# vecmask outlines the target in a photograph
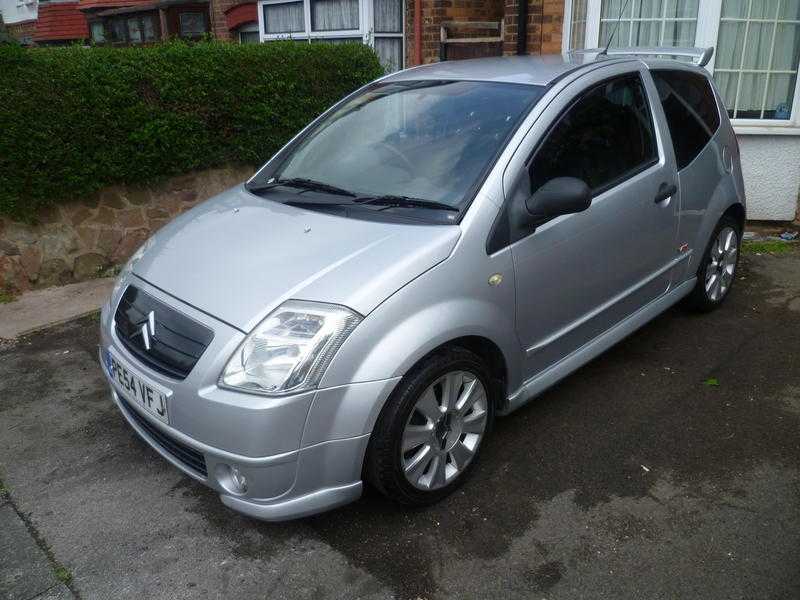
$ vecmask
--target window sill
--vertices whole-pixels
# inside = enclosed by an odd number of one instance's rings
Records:
[[[800,136],[800,126],[795,125],[771,124],[756,125],[750,124],[738,124],[734,121],[731,121],[736,135],[777,135]]]

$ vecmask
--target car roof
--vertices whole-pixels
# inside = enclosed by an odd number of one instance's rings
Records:
[[[691,67],[691,63],[661,58],[656,59],[633,56],[609,57],[598,58],[595,52],[576,52],[562,55],[532,55],[495,57],[439,62],[410,68],[390,75],[383,81],[434,80],[463,80],[512,83],[543,86],[548,85],[569,73],[592,65],[605,64],[612,64],[635,61],[650,67],[682,66]]]

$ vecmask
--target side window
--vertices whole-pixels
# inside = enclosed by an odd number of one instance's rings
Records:
[[[595,194],[599,193],[652,164],[658,159],[653,123],[642,81],[637,74],[604,82],[585,93],[563,114],[537,150],[529,166],[531,194],[554,177],[575,177],[584,180]]]
[[[684,71],[659,70],[652,73],[666,116],[675,151],[678,169],[683,169],[701,152],[719,127],[720,121],[718,109],[710,83],[704,76]]]

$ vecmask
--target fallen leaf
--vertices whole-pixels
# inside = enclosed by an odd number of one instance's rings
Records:
[[[708,378],[708,379],[704,381],[704,384],[708,386],[720,386],[719,382],[717,378]]]

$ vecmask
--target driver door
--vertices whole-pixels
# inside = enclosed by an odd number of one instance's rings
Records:
[[[592,205],[583,212],[559,216],[529,231],[511,231],[510,241],[516,280],[516,328],[523,352],[527,380],[563,359],[667,291],[677,250],[676,245],[678,204],[677,177],[672,151],[667,152],[655,120],[663,123],[663,114],[649,73],[626,64],[599,68],[570,85],[551,103],[531,130],[532,141],[522,169],[506,174],[511,203],[518,202],[554,177],[576,177],[586,182],[592,191]]]

